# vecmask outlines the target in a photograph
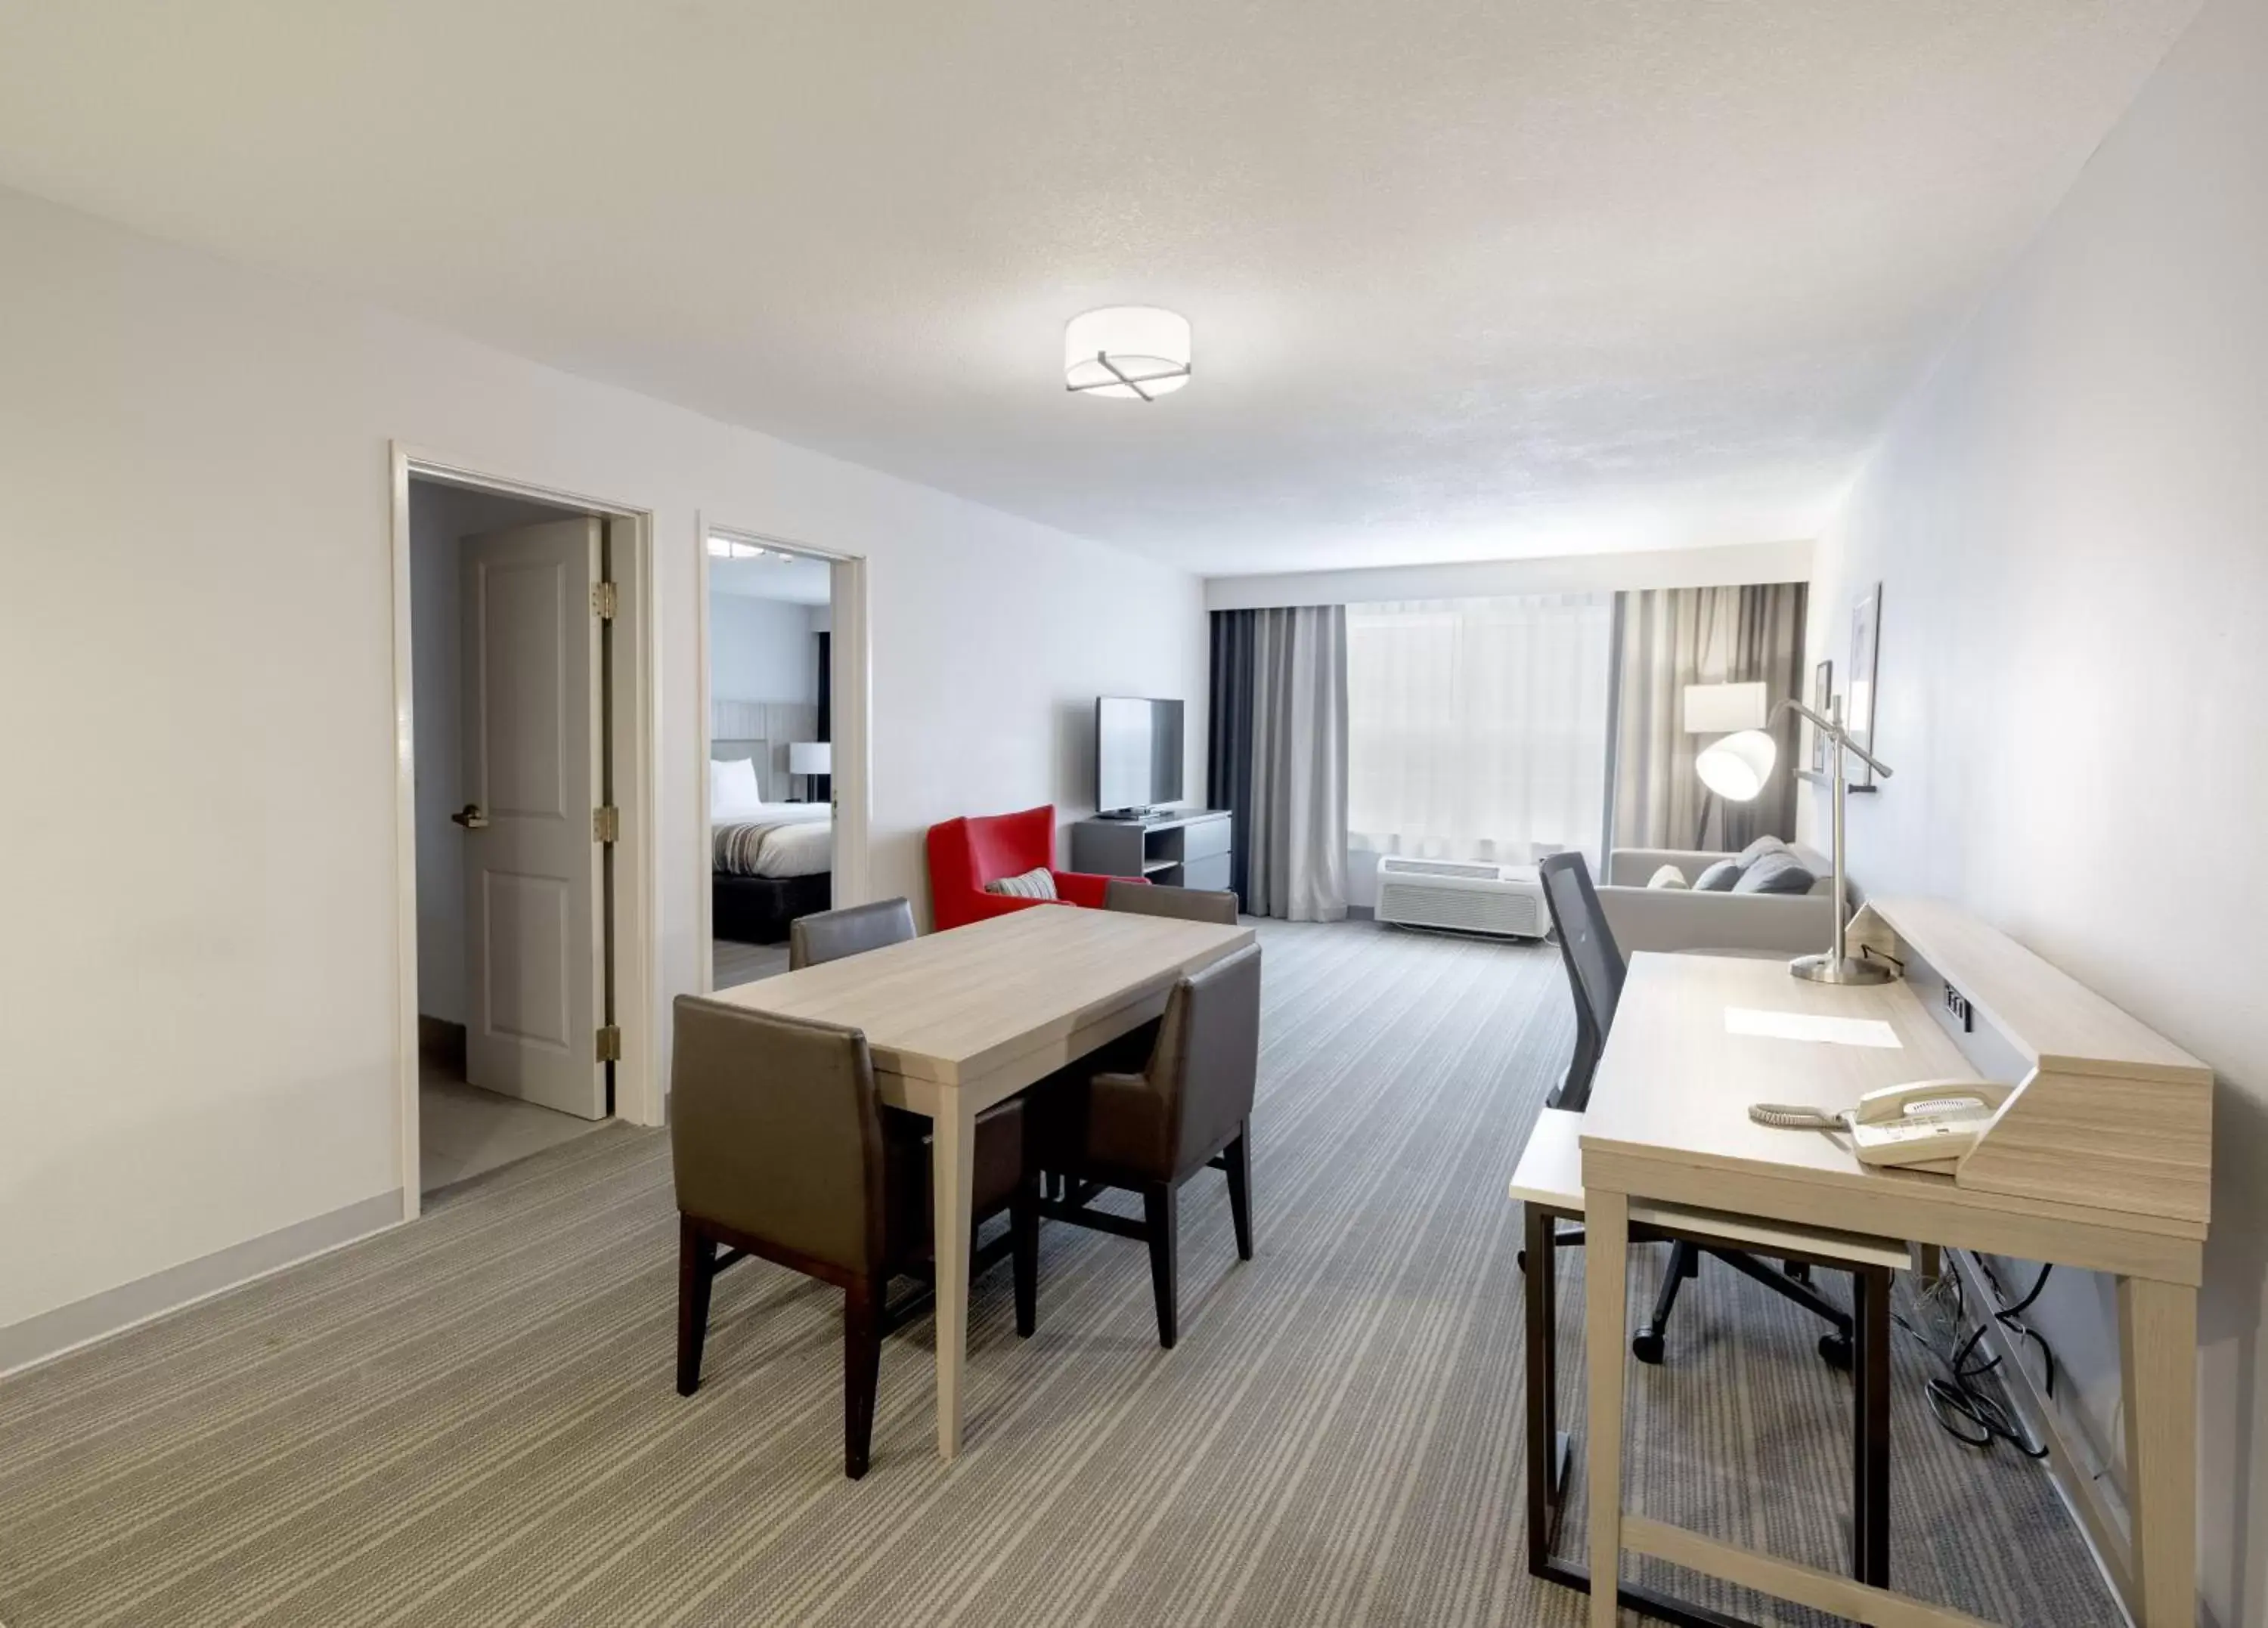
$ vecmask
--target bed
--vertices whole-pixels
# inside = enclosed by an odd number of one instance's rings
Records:
[[[741,942],[777,943],[785,939],[793,919],[828,908],[831,901],[832,813],[829,804],[786,802],[792,779],[784,771],[784,749],[768,738],[720,737],[711,740],[712,933],[718,937]],[[731,706],[780,711],[762,703],[719,703],[719,712]],[[801,737],[808,737],[811,726],[802,725]],[[719,724],[740,721],[720,716]]]

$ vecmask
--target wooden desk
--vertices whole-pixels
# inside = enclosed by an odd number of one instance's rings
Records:
[[[2066,1149],[2051,1186],[2031,1162],[2021,1192],[1999,1177],[2007,1160],[1984,1161],[1991,1184],[1861,1166],[1837,1136],[1758,1126],[1745,1113],[1751,1102],[1803,1103],[1840,1111],[1868,1089],[1928,1077],[1975,1076],[1980,1069],[1908,983],[1838,988],[1795,980],[1776,962],[1642,953],[1633,958],[1581,1129],[1587,1241],[1586,1325],[1592,1426],[1587,1448],[1593,1570],[1615,1573],[1622,1550],[1636,1550],[1830,1612],[1899,1628],[1973,1623],[1973,1618],[1622,1512],[1621,1482],[1627,1245],[1633,1203],[1675,1203],[2105,1271],[2118,1276],[2133,1546],[2132,1602],[2142,1628],[2191,1628],[2194,1609],[2196,1287],[2200,1280],[2205,1224],[2189,1210],[2192,1183],[2172,1183],[2161,1212],[2148,1210],[2146,1184],[2103,1179],[2088,1159]],[[1727,1032],[1727,1008],[1881,1020],[1896,1034],[1896,1050]],[[2023,1068],[2035,1121],[2058,1101],[2049,1065],[2101,1082],[2123,1068],[2026,1035],[2011,1021],[1995,1040]],[[1952,916],[1886,908],[1875,942],[1905,950],[1918,969],[1955,939],[1934,931]],[[2024,1009],[2022,992],[2000,986],[2048,969],[2036,959],[1971,973],[1963,992],[1988,1015]],[[2169,1096],[2211,1086],[2204,1066],[2168,1047],[2155,1057]],[[1594,1583],[1593,1628],[1614,1628],[1616,1591]],[[2145,1108],[2143,1145],[2162,1132]],[[2104,1018],[2093,1031],[2115,1039],[2117,1025]],[[1993,958],[1971,952],[1967,965],[1983,970]]]
[[[1064,906],[1041,906],[718,992],[715,999],[752,1009],[853,1026],[865,1032],[883,1100],[932,1119],[939,1444],[941,1456],[954,1457],[962,1441],[975,1115],[1160,1014],[1174,980],[1253,942],[1254,929]]]

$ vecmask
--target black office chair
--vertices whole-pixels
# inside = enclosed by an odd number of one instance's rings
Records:
[[[1616,1013],[1627,966],[1604,914],[1582,854],[1570,851],[1548,857],[1538,866],[1545,898],[1568,976],[1577,1018],[1577,1034],[1572,1060],[1559,1086],[1549,1099],[1550,1106],[1580,1112],[1587,1106],[1597,1062]],[[1705,1252],[1830,1323],[1835,1331],[1820,1338],[1819,1352],[1832,1366],[1848,1369],[1852,1361],[1852,1316],[1824,1296],[1793,1267],[1774,1268],[1749,1252],[1680,1241],[1673,1243],[1671,1257],[1649,1319],[1631,1339],[1632,1354],[1642,1361],[1658,1365],[1664,1358],[1664,1333],[1683,1283],[1697,1275],[1700,1256]],[[1580,1228],[1555,1234],[1555,1246],[1565,1247],[1583,1242]]]

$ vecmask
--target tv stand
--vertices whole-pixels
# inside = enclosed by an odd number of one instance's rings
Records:
[[[1076,822],[1071,826],[1071,869],[1083,873],[1145,878],[1154,884],[1222,891],[1228,888],[1233,824],[1228,811],[1207,810],[1164,810],[1141,813],[1098,816]]]

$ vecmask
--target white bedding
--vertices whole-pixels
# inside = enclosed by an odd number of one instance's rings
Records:
[[[725,874],[777,878],[821,874],[831,869],[832,826],[830,804],[820,803],[767,804],[752,818],[712,822],[713,869]]]

